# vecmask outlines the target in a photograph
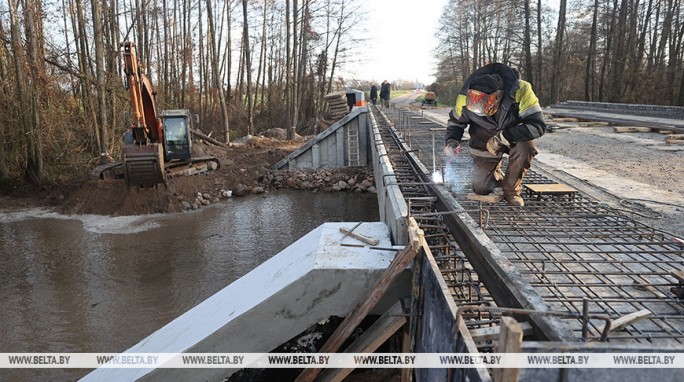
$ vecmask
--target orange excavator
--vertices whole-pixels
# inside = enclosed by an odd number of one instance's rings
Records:
[[[94,170],[93,176],[101,179],[110,178],[125,178],[128,185],[146,187],[154,186],[165,182],[167,178],[182,175],[191,175],[214,170],[221,166],[218,159],[210,156],[200,157],[192,157],[192,128],[193,119],[189,110],[165,110],[158,115],[154,92],[149,80],[144,74],[136,53],[134,42],[122,42],[124,66],[132,111],[132,119],[130,129],[125,135],[122,150],[123,160],[101,166]]]

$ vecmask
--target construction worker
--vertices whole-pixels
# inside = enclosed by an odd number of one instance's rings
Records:
[[[461,142],[465,129],[469,126],[469,145],[473,163],[472,187],[476,194],[485,195],[490,194],[497,186],[502,188],[506,202],[513,206],[524,206],[524,201],[521,195],[523,178],[537,152],[535,140],[544,134],[546,127],[538,100],[532,89],[531,84],[520,79],[518,71],[500,63],[493,63],[476,70],[466,80],[457,97],[455,108],[450,111],[445,142],[445,154],[449,156],[459,154],[461,147]],[[504,153],[508,154],[508,164],[505,176],[501,169],[501,161]]]

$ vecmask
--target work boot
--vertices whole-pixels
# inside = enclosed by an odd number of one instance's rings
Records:
[[[510,206],[524,206],[524,201],[521,196],[523,178],[530,167],[532,160],[537,153],[535,140],[520,142],[512,146],[509,153],[508,164],[504,178],[501,184],[504,194],[505,199]]]
[[[513,206],[517,206],[521,207],[525,205],[523,198],[520,196],[516,195],[512,195],[510,196],[505,196],[505,199],[508,205]]]

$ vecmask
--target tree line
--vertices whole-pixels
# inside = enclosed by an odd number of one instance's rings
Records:
[[[358,36],[350,32],[359,22],[362,14],[359,0],[1,0],[0,6],[0,109],[0,190],[16,187],[22,183],[27,186],[66,181],[119,153],[124,132],[128,129],[130,109],[122,68],[121,43],[128,40],[135,43],[146,74],[155,86],[158,110],[185,108],[200,116],[200,130],[223,142],[271,128],[285,128],[290,136],[302,129],[317,130],[316,118],[326,106],[323,96],[341,86],[339,72],[348,60]]]
[[[450,0],[441,17],[437,35],[439,39],[437,81],[441,97],[449,104],[467,75],[478,67],[490,62],[502,62],[518,69],[523,79],[531,82],[542,104],[547,105],[570,99],[603,102],[675,105],[684,106],[684,6],[681,0],[560,0],[558,9],[551,9],[545,0]]]

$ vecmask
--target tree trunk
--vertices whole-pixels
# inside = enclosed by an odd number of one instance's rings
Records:
[[[530,19],[531,18],[530,11],[530,0],[525,0],[524,3],[525,27],[524,32],[524,42],[523,42],[525,54],[525,76],[529,82],[534,83],[533,68],[532,70],[533,65],[531,51],[531,42]]]
[[[104,42],[102,25],[101,21],[102,13],[100,0],[91,0],[92,14],[93,32],[95,47],[95,62],[97,86],[96,89],[96,94],[98,106],[97,119],[99,130],[99,134],[100,164],[107,163],[107,148],[106,144],[107,140],[105,92],[104,53]]]
[[[542,4],[541,0],[538,0],[537,5],[537,43],[538,47],[537,60],[537,76],[538,80],[536,84],[537,91],[541,94],[543,94],[544,87],[543,68],[543,63],[542,59],[543,55],[542,25]]]
[[[213,15],[212,11],[211,0],[206,0],[207,8],[207,16],[208,20],[210,37],[208,41],[210,48],[211,56],[212,76],[215,88],[218,94],[223,123],[225,134],[225,140],[226,144],[230,144],[230,128],[227,107],[222,86],[220,73],[218,67],[219,56],[217,51],[215,30],[213,20]]]
[[[585,74],[584,92],[586,101],[593,101],[594,85],[594,71],[596,44],[597,34],[598,14],[599,0],[594,0],[594,6],[592,24],[591,29],[590,44],[588,52]]]
[[[293,13],[292,22],[293,27],[292,32],[293,49],[292,50],[292,73],[289,75],[292,77],[291,88],[291,98],[289,107],[291,108],[289,127],[287,133],[287,139],[294,140],[296,129],[298,122],[299,107],[298,100],[298,87],[297,78],[299,59],[298,42],[299,38],[297,30],[298,22],[298,0],[293,0],[292,13]]]
[[[563,50],[564,36],[566,17],[566,10],[567,0],[561,0],[560,4],[557,28],[555,45],[554,46],[553,67],[553,71],[551,83],[551,99],[552,103],[558,103],[560,100],[560,94],[562,70],[563,62],[562,64]]]
[[[251,70],[252,72],[251,63],[250,46],[248,22],[247,5],[247,0],[242,0],[243,14],[243,30],[244,50],[244,54],[246,66],[246,75],[247,79],[246,86],[247,116],[247,134],[248,136],[253,134],[253,114],[251,92]]]

